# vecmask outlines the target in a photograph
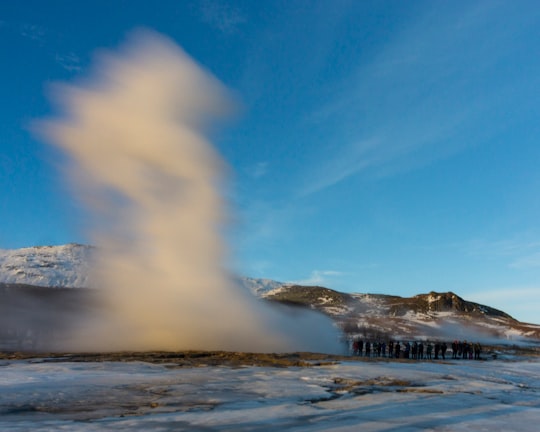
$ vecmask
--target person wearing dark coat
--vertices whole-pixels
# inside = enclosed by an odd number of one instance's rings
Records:
[[[452,357],[453,359],[457,359],[458,353],[458,344],[457,340],[454,340],[452,343],[451,347],[452,349]]]
[[[439,355],[440,349],[441,347],[439,342],[437,342],[435,343],[434,352],[434,358],[435,360],[439,359]]]
[[[447,350],[447,344],[444,342],[443,342],[440,347],[441,347],[441,351],[442,359],[445,360],[445,354]]]
[[[476,360],[480,360],[481,348],[481,346],[479,342],[476,342],[474,346],[474,359]]]

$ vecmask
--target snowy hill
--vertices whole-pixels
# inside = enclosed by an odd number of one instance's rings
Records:
[[[521,323],[502,311],[483,305],[467,301],[453,293],[436,293],[420,294],[409,298],[376,294],[346,294],[323,287],[312,287],[293,285],[285,285],[264,295],[265,299],[316,309],[332,317],[345,333],[351,336],[361,336],[371,339],[410,339],[418,338],[463,339],[498,339],[516,341],[523,338],[540,339],[540,325]]]
[[[408,298],[376,294],[347,294],[323,287],[311,287],[287,284],[268,279],[258,279],[240,276],[237,281],[243,288],[266,300],[315,309],[331,317],[338,326],[349,336],[363,336],[367,338],[416,338],[420,337],[455,338],[483,337],[516,341],[521,338],[540,339],[540,325],[521,323],[505,313],[490,307],[467,301],[453,293],[436,293],[422,294]],[[24,311],[16,295],[30,297],[40,305],[40,309],[56,308],[60,304],[70,305],[67,309],[77,312],[77,295],[71,294],[66,288],[79,288],[81,299],[89,294],[83,294],[84,288],[90,288],[89,277],[94,247],[76,244],[60,246],[33,247],[14,250],[0,250],[0,294],[2,298],[0,304],[0,314],[12,313],[15,309]],[[64,288],[51,293],[42,287]]]
[[[0,249],[0,283],[9,284],[17,284],[44,287],[77,288],[89,288],[91,264],[95,250],[93,246],[77,244],[76,243],[57,246],[41,246],[17,249]],[[237,277],[237,283],[257,296],[262,296],[282,286],[283,283],[268,279],[258,279],[247,277]]]
[[[259,297],[263,297],[267,295],[277,289],[287,284],[269,279],[261,279],[246,277],[239,277],[238,281],[240,285],[247,289],[255,295]]]
[[[41,246],[10,250],[0,249],[0,283],[13,284],[23,284],[48,287],[60,287],[81,288],[89,286],[89,276],[93,247],[79,244],[69,244],[58,246]]]

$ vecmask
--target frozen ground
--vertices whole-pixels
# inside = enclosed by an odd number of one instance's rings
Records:
[[[514,360],[425,362],[399,361],[350,361],[311,367],[270,367],[242,366],[180,367],[176,364],[154,364],[137,361],[122,361],[80,362],[46,359],[0,360],[0,431],[48,430],[87,431],[109,430],[198,431],[257,431],[280,430],[307,431],[416,431],[420,430],[499,431],[537,431],[540,420],[540,359],[532,357]]]

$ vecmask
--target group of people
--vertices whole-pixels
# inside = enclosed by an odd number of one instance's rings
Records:
[[[411,342],[387,341],[389,342],[380,341],[372,342],[367,340],[365,341],[359,338],[356,338],[351,341],[350,350],[351,354],[356,356],[375,357],[401,358],[419,360],[439,360],[437,359],[445,360],[449,354],[447,350],[451,350],[452,359],[475,359],[479,361],[482,349],[480,343],[475,343],[464,341],[454,341],[449,345],[445,342],[415,341]]]

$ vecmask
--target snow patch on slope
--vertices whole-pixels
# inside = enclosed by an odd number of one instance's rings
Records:
[[[94,247],[77,244],[68,244],[59,246],[43,246],[24,248],[12,250],[6,249],[0,249],[0,283],[24,284],[48,287],[61,287],[80,288],[89,287],[89,277]]]
[[[95,247],[73,243],[59,246],[39,246],[16,249],[0,249],[0,283],[23,284],[46,287],[86,288],[91,286],[90,281],[90,276],[93,258],[95,254]],[[257,296],[261,297],[272,291],[280,288],[283,283],[269,279],[259,279],[247,277],[240,277],[236,280],[240,286]]]
[[[259,297],[264,297],[275,291],[280,289],[281,287],[285,285],[284,283],[269,279],[262,279],[246,277],[239,277],[238,280],[241,286],[248,290],[256,296]]]

